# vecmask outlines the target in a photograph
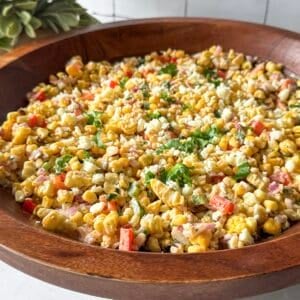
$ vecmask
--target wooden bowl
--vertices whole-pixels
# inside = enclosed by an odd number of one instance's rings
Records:
[[[0,256],[4,261],[25,272],[46,281],[74,290],[99,296],[120,299],[229,299],[256,294],[282,288],[300,282],[300,223],[291,228],[278,238],[265,242],[240,249],[214,251],[198,254],[187,254],[179,255],[116,251],[80,243],[45,231],[30,222],[28,215],[23,214],[9,192],[2,189],[0,204]],[[300,35],[295,33],[260,25],[239,22],[205,19],[163,18],[159,19],[132,21],[97,26],[63,36],[56,36],[21,47],[0,59],[0,115],[2,122],[6,113],[26,104],[25,94],[39,82],[47,80],[48,75],[63,69],[65,62],[73,55],[81,55],[85,61],[106,59],[115,60],[127,56],[145,54],[155,50],[171,48],[180,48],[192,53],[215,44],[220,44],[226,49],[233,48],[244,53],[283,63],[291,71],[300,74]]]

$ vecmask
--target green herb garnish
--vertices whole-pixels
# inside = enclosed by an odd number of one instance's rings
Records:
[[[148,171],[145,175],[145,184],[148,185],[150,184],[150,180],[154,178],[155,178],[155,174],[150,171]]]
[[[102,113],[97,111],[93,111],[89,113],[86,113],[85,115],[87,119],[87,125],[93,125],[98,128],[102,127],[101,115]]]
[[[165,91],[163,91],[162,93],[161,91],[160,98],[169,103],[174,103],[176,100],[172,97]]]
[[[110,193],[109,195],[108,193],[107,200],[111,200],[117,198],[118,194],[116,193]]]
[[[144,99],[148,99],[150,96],[150,89],[147,83],[145,83],[141,88],[141,89]]]
[[[192,198],[192,202],[194,206],[206,205],[208,202],[208,200],[206,196],[204,195],[193,195]]]
[[[57,158],[55,161],[54,168],[55,173],[59,174],[63,172],[66,167],[68,163],[72,158],[73,156],[69,154],[66,154],[62,156]]]
[[[140,188],[137,182],[132,182],[128,190],[128,195],[133,198],[136,198],[138,196],[140,192]]]
[[[203,73],[206,78],[207,79],[209,83],[213,83],[215,86],[216,87],[220,85],[221,81],[218,76],[216,71],[213,69],[208,69],[210,68],[206,69],[205,69]]]
[[[123,88],[124,88],[126,83],[129,79],[127,76],[125,77],[123,77],[120,81],[120,87]]]
[[[83,159],[88,159],[92,157],[89,151],[85,150],[83,152]]]
[[[186,184],[191,185],[192,181],[191,179],[190,170],[188,167],[181,163],[178,163],[170,169],[166,171],[163,171],[160,177],[160,178],[163,182],[172,181],[176,182],[180,187],[182,187]]]
[[[154,119],[158,119],[162,116],[160,112],[158,111],[150,113],[147,114],[147,118],[151,120]]]
[[[101,132],[99,131],[94,137],[94,141],[99,148],[105,149],[106,147],[106,146],[102,141],[101,136]]]
[[[142,104],[142,108],[146,110],[149,110],[150,108],[150,103],[148,102],[143,102]]]
[[[161,74],[170,74],[171,76],[175,76],[178,72],[176,64],[172,63],[169,64],[162,68],[161,69],[158,74],[160,75]]]
[[[144,208],[143,208],[138,200],[134,198],[130,202],[132,208],[135,215],[137,215],[141,217],[145,214],[145,212]]]
[[[298,104],[293,104],[289,105],[289,108],[300,108],[300,103]]]
[[[235,179],[238,180],[242,180],[246,178],[250,173],[250,168],[251,168],[249,163],[247,162],[245,162],[241,164],[237,167],[237,171],[235,175],[234,176]]]

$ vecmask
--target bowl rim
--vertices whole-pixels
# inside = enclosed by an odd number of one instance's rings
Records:
[[[231,249],[212,251],[196,254],[189,253],[181,254],[175,254],[140,252],[126,252],[110,249],[104,249],[96,246],[88,245],[59,236],[34,227],[16,220],[12,215],[8,215],[0,206],[0,257],[7,261],[6,253],[12,252],[20,261],[27,261],[64,272],[87,276],[92,275],[101,278],[107,278],[118,281],[151,283],[155,282],[160,283],[203,283],[248,278],[256,276],[262,276],[267,273],[278,272],[289,269],[296,268],[300,269],[300,255],[293,251],[289,255],[288,259],[283,257],[277,260],[277,265],[267,271],[263,269],[263,266],[255,270],[249,264],[243,272],[237,272],[233,275],[228,273],[223,276],[209,277],[205,275],[199,276],[199,272],[186,279],[182,276],[166,276],[166,274],[153,274],[147,279],[139,274],[132,274],[128,277],[124,276],[124,272],[119,273],[115,271],[112,274],[109,270],[103,271],[97,270],[90,273],[84,267],[72,266],[71,259],[66,265],[62,261],[53,264],[53,260],[48,257],[45,259],[43,255],[34,256],[24,249],[26,242],[18,245],[9,237],[5,233],[3,229],[5,224],[9,224],[11,233],[17,235],[20,227],[29,232],[38,236],[41,242],[45,237],[56,243],[53,257],[57,256],[60,242],[63,241],[65,245],[74,245],[81,249],[86,248],[98,253],[100,257],[104,259],[106,255],[111,255],[115,260],[117,255],[126,260],[126,265],[129,266],[133,259],[138,261],[135,267],[138,270],[142,260],[148,261],[146,264],[148,267],[152,260],[159,258],[159,262],[168,262],[168,266],[171,267],[170,260],[171,258],[180,263],[182,267],[186,264],[193,265],[188,261],[193,260],[195,265],[202,265],[201,259],[207,257],[204,263],[208,263],[210,259],[217,259],[220,264],[223,260],[222,255],[229,261],[228,257],[246,257],[250,255],[252,260],[255,261],[269,249],[273,247],[274,253],[287,252],[291,246],[295,248],[300,239],[300,231],[294,228],[300,229],[300,224],[285,233],[277,238],[261,243],[249,246],[239,249]],[[95,25],[68,33],[63,35],[46,37],[17,48],[11,52],[3,55],[0,60],[0,70],[8,68],[10,64],[17,60],[22,58],[31,53],[47,46],[63,40],[67,40],[77,36],[81,36],[92,32],[145,24],[170,23],[176,23],[181,22],[185,24],[190,23],[229,23],[238,25],[243,24],[250,28],[256,29],[260,28],[266,31],[279,33],[283,35],[300,41],[300,34],[295,32],[255,23],[208,18],[187,17],[168,17],[166,18],[159,18],[128,20],[112,23]],[[255,255],[251,254],[254,249],[259,252]],[[285,246],[288,240],[289,247]]]

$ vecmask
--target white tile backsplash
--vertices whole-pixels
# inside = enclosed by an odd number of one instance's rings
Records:
[[[188,0],[188,5],[187,12],[188,16],[214,17],[219,18],[239,20],[261,23],[263,23],[266,9],[267,0]]]
[[[79,3],[84,7],[88,9],[91,13],[96,13],[100,15],[106,15],[111,16],[114,14],[113,9],[113,1],[115,0],[78,0],[78,4]]]
[[[266,20],[266,24],[283,28],[295,31],[300,33],[300,0],[270,0],[269,7]]]
[[[115,21],[131,18],[158,17],[167,16],[189,16],[212,17],[219,18],[240,20],[267,24],[292,30],[300,33],[300,0],[78,0],[79,3],[85,7],[101,21],[105,23]]]
[[[115,0],[115,12],[117,16],[135,18],[151,17],[168,16],[184,16],[185,0]]]

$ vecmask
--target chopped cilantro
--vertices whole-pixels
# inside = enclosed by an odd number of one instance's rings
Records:
[[[147,118],[151,120],[154,119],[158,119],[162,116],[160,112],[158,111],[150,113],[147,114]]]
[[[209,69],[209,68],[204,70],[203,74],[206,78],[208,81],[209,82],[214,84],[215,86],[216,87],[220,85],[221,81],[218,76],[215,70],[213,69]]]
[[[136,215],[137,215],[141,217],[145,214],[145,210],[144,209],[141,205],[139,201],[137,199],[133,198],[130,202],[132,208],[135,216]]]
[[[214,111],[214,115],[216,118],[220,118],[221,116],[221,114],[219,110],[215,110],[217,111]]]
[[[120,87],[123,88],[125,87],[125,85],[129,78],[126,76],[127,77],[123,77],[120,81]]]
[[[83,155],[83,159],[87,159],[91,158],[91,155],[89,151],[85,150],[84,149]]]
[[[191,105],[189,104],[183,104],[182,109],[183,111],[191,109]]]
[[[102,122],[100,116],[101,118],[101,112],[95,111],[91,111],[93,112],[87,113],[85,115],[87,119],[87,125],[93,125],[98,128],[102,127]]]
[[[45,162],[42,166],[43,169],[47,171],[49,171],[51,168],[51,164],[49,162]]]
[[[99,130],[96,135],[94,137],[94,141],[99,148],[101,148],[105,149],[106,147],[106,145],[102,142],[101,137],[101,133]]]
[[[193,195],[192,197],[192,201],[193,205],[198,206],[202,205],[206,205],[208,202],[207,197],[204,195]]]
[[[118,194],[116,193],[110,193],[109,195],[108,193],[107,200],[111,200],[117,198]]]
[[[150,103],[148,102],[143,102],[142,104],[142,108],[146,110],[149,110],[150,106]]]
[[[66,154],[62,156],[57,158],[55,161],[54,168],[55,173],[59,174],[63,172],[66,167],[68,163],[72,158],[73,156],[69,154]]]
[[[189,168],[183,164],[182,163],[178,163],[170,169],[166,171],[164,171],[160,178],[161,178],[162,181],[166,182],[169,180],[176,182],[180,187],[182,187],[186,184],[191,185],[192,182]]]
[[[148,185],[150,184],[150,180],[154,178],[155,178],[155,174],[150,171],[148,171],[145,175],[145,184]]]
[[[289,108],[300,108],[300,103],[298,104],[293,104],[289,105]]]
[[[163,91],[162,93],[161,91],[160,98],[169,103],[174,103],[175,101],[175,99],[169,95],[166,91]]]
[[[145,83],[141,88],[141,89],[144,99],[148,99],[150,96],[150,91],[149,87],[147,83]]]
[[[237,171],[234,177],[237,180],[242,180],[246,178],[250,173],[250,164],[247,162],[245,162],[241,164],[237,167]]]
[[[171,76],[175,76],[177,73],[178,72],[176,64],[172,63],[169,64],[162,68],[161,69],[158,74],[170,74]]]
[[[132,182],[129,188],[128,192],[129,196],[134,198],[138,196],[140,192],[140,188],[137,182]]]

